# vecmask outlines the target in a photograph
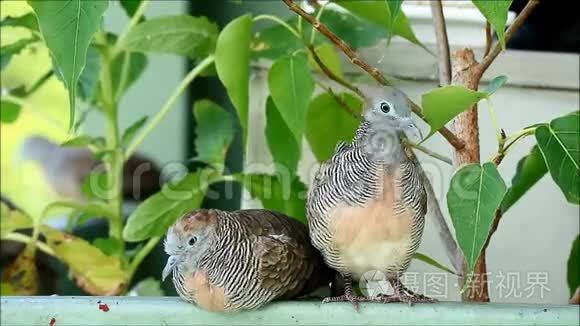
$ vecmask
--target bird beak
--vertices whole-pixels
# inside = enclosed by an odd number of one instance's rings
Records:
[[[422,141],[423,139],[423,135],[420,129],[419,129],[411,118],[406,118],[401,121],[401,129],[404,133],[407,138],[411,140],[416,141],[417,143]]]
[[[174,255],[171,256],[170,255],[165,266],[162,272],[162,281],[164,281],[170,273],[172,273],[173,270],[176,266],[178,262],[178,257]]]

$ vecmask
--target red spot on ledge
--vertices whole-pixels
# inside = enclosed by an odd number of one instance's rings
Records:
[[[55,326],[56,324],[56,320],[53,316],[53,319],[52,317],[49,323],[49,326]]]
[[[98,309],[104,312],[108,312],[110,309],[108,305],[104,303],[101,303],[101,301],[98,301]]]

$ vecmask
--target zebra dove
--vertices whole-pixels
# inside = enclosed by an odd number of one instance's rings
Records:
[[[318,252],[310,244],[306,225],[278,212],[256,209],[229,212],[213,209],[199,209],[184,215],[168,230],[165,242],[165,251],[170,256],[163,272],[163,280],[172,272],[174,286],[182,299],[192,302],[209,311],[234,311],[258,308],[273,300],[293,298],[308,294],[322,286],[329,286],[331,271],[324,263]]]
[[[325,298],[324,302],[351,301],[358,310],[358,302],[405,302],[411,304],[417,302],[432,302],[436,300],[415,293],[404,287],[398,277],[406,271],[421,240],[427,208],[427,197],[423,183],[424,173],[412,152],[402,140],[404,136],[423,137],[411,118],[411,111],[406,96],[395,89],[388,89],[385,98],[374,102],[366,111],[352,143],[339,143],[332,158],[322,164],[314,179],[307,198],[307,214],[311,240],[314,246],[320,250],[327,264],[343,276],[345,283],[345,295]],[[382,295],[375,297],[356,296],[352,286],[353,278],[367,277],[373,274],[386,277],[395,292],[391,295]]]

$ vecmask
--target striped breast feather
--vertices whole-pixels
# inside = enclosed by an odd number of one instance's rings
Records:
[[[369,160],[361,149],[350,144],[343,143],[337,146],[336,151],[332,158],[324,163],[319,170],[310,189],[308,197],[308,202],[309,210],[314,213],[322,214],[342,202],[352,205],[362,205],[373,196],[376,190],[376,169],[373,168],[373,163]]]

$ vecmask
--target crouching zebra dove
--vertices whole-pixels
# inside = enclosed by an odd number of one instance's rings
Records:
[[[165,243],[165,250],[169,257],[163,272],[163,280],[172,272],[174,286],[182,299],[196,304],[205,310],[226,312],[258,308],[275,299],[287,299],[302,296],[329,284],[332,271],[325,265],[318,252],[311,246],[306,225],[278,212],[256,209],[232,211],[223,211],[215,209],[199,209],[183,215],[168,231]]]
[[[314,246],[320,250],[327,264],[343,276],[345,283],[345,295],[326,298],[323,302],[351,301],[358,310],[358,302],[405,302],[410,304],[418,302],[432,302],[436,300],[412,292],[403,286],[399,278],[406,271],[421,240],[427,208],[427,197],[423,181],[424,175],[418,162],[404,140],[404,135],[422,138],[420,131],[413,122],[408,101],[405,95],[395,89],[388,89],[383,99],[375,100],[366,111],[352,143],[339,143],[332,158],[322,164],[314,179],[307,198],[307,214],[311,240]],[[374,297],[356,296],[353,290],[352,280],[364,277],[368,280],[373,280],[373,273],[377,281],[387,280],[395,292],[391,295],[384,294]]]

